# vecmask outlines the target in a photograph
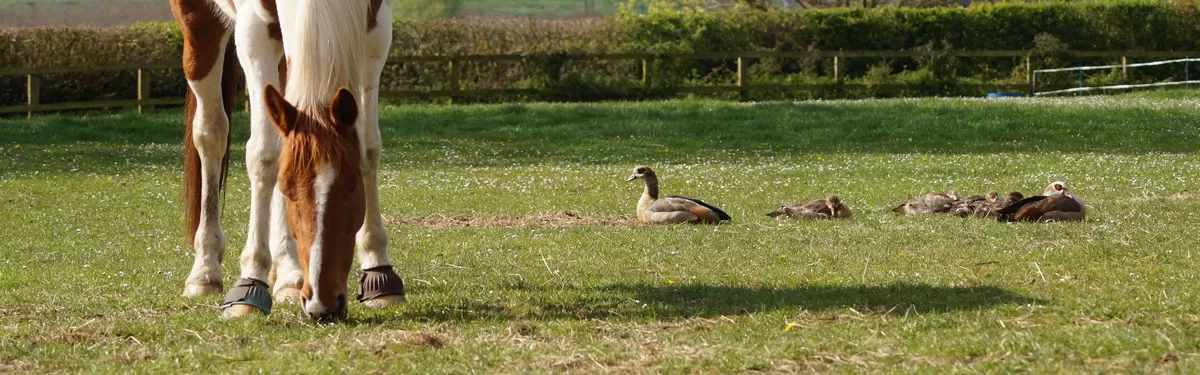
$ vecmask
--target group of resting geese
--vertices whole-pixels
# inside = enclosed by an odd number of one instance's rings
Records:
[[[1065,183],[1057,181],[1047,185],[1042,195],[1027,197],[1016,191],[1009,192],[1000,200],[996,192],[960,198],[956,191],[930,193],[912,198],[893,208],[893,212],[908,215],[951,213],[964,217],[996,217],[1000,221],[1083,221],[1086,215],[1086,208],[1079,198],[1068,193]],[[729,215],[720,209],[697,199],[675,195],[660,198],[658,177],[652,169],[646,166],[638,166],[625,181],[641,179],[645,182],[645,189],[637,205],[637,215],[641,222],[653,224],[698,223],[718,223],[732,219]],[[784,205],[766,215],[780,219],[820,219],[849,218],[853,211],[843,203],[838,196],[830,194],[827,198],[814,200],[804,203]]]

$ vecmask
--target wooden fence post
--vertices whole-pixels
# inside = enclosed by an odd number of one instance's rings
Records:
[[[40,77],[31,73],[27,75],[27,105],[30,107],[27,113],[27,118],[31,119],[34,111],[33,107],[40,104]]]
[[[1122,82],[1124,83],[1127,79],[1127,56],[1122,56],[1121,58],[1122,72]]]
[[[1030,96],[1034,96],[1036,93],[1036,80],[1033,71],[1032,64],[1032,60],[1030,55],[1026,55],[1025,60],[1027,80],[1028,86],[1029,84]]]
[[[138,69],[137,72],[138,87],[137,92],[137,98],[139,101],[137,108],[139,114],[144,113],[144,109],[151,108],[152,106],[142,104],[151,97],[150,90],[150,80],[149,73],[142,69]]]
[[[748,99],[749,83],[749,78],[747,74],[747,66],[744,58],[738,55],[737,60],[737,85],[739,89],[739,100],[744,101]]]
[[[452,104],[460,89],[460,74],[461,64],[456,64],[454,58],[451,58],[448,62],[449,75],[448,89],[450,92],[450,103]]]
[[[1032,73],[1033,69],[1032,70],[1031,56],[1027,55],[1025,57],[1026,73],[1027,79],[1027,83],[1032,83],[1033,77]]]
[[[648,63],[647,59],[641,59],[641,81],[644,87],[650,83],[649,78],[649,72]]]
[[[835,83],[840,83],[839,68],[839,56],[835,55],[833,58],[833,74]]]

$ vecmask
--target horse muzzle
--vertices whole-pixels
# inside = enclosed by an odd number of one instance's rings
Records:
[[[315,321],[322,322],[335,322],[345,320],[347,316],[347,300],[345,294],[336,296],[335,302],[335,306],[327,306],[318,299],[305,299],[303,302],[303,307],[307,315]]]

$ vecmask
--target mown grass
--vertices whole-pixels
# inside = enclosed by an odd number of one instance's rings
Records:
[[[563,227],[439,228],[400,223],[389,227],[392,255],[409,288],[410,304],[378,311],[352,303],[349,322],[319,327],[298,316],[295,306],[279,306],[272,316],[232,321],[217,320],[219,297],[192,299],[178,297],[193,258],[180,243],[180,112],[0,119],[0,370],[23,372],[396,372],[825,372],[1196,372],[1200,320],[1194,248],[1196,192],[1200,114],[1195,99],[1164,99],[1170,95],[1019,100],[926,99],[744,104],[714,101],[635,103],[385,107],[381,114],[386,148],[382,178],[384,213],[393,218],[543,214],[565,210],[600,218],[632,215],[641,186],[622,181],[638,163],[657,167],[666,193],[694,196],[724,208],[735,220],[722,226],[587,225]],[[1030,194],[1056,178],[1067,181],[1092,207],[1087,222],[1015,225],[980,219],[895,216],[887,208],[917,193],[954,188],[965,194],[1017,189]],[[239,113],[224,221],[230,249],[225,258],[226,286],[236,278],[237,255],[245,238],[247,187],[242,155],[246,117]],[[763,215],[781,203],[812,199],[836,191],[855,211],[854,219],[835,222],[776,222]]]

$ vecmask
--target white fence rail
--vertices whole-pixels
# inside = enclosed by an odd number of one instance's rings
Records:
[[[1153,87],[1188,86],[1194,83],[1200,84],[1200,80],[1191,80],[1190,73],[1190,65],[1194,62],[1200,62],[1200,58],[1183,58],[1179,59],[1139,63],[1096,66],[1088,66],[1033,70],[1031,80],[1031,89],[1033,96],[1042,96],[1073,93],[1077,94],[1090,91],[1105,90],[1118,90]],[[1121,68],[1124,76],[1126,68],[1167,65],[1184,63],[1184,81],[1162,82],[1139,84],[1130,84],[1099,86],[1085,86],[1083,71],[1102,70]],[[1074,88],[1039,92],[1037,90],[1037,74],[1061,72],[1070,72],[1072,71],[1079,72],[1079,87]]]

